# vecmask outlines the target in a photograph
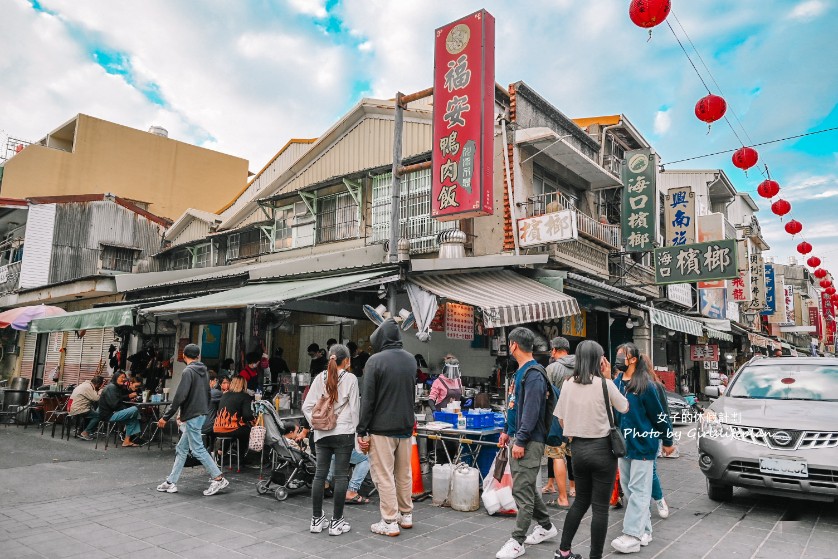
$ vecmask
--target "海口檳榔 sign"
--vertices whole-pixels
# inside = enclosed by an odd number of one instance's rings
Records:
[[[711,280],[732,279],[738,277],[736,242],[733,238],[689,245],[663,247],[654,249],[655,273],[657,284],[681,283],[693,283],[705,280]]]

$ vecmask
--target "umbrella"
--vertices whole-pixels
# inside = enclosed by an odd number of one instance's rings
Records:
[[[58,307],[43,305],[39,305],[13,308],[0,313],[0,328],[5,328],[10,326],[16,330],[27,330],[30,322],[35,319],[40,318],[56,316],[66,314],[65,310]]]

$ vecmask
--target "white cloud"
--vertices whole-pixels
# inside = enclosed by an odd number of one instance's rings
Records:
[[[791,19],[808,20],[814,18],[824,13],[827,9],[826,3],[821,0],[806,0],[796,5],[790,14]]]
[[[654,121],[654,132],[658,135],[663,135],[667,133],[670,129],[672,124],[672,119],[669,110],[661,110],[656,113]]]
[[[313,16],[317,18],[325,18],[328,14],[325,5],[325,0],[287,0],[290,7],[301,14]]]

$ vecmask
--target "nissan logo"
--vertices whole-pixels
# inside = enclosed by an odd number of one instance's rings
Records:
[[[788,445],[792,441],[792,437],[788,432],[782,431],[777,431],[772,434],[772,438],[775,443],[781,446]]]

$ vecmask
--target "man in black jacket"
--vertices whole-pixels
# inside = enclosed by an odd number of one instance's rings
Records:
[[[109,421],[125,424],[126,434],[122,447],[134,447],[139,446],[130,439],[140,433],[139,410],[136,406],[129,405],[125,400],[136,398],[137,392],[130,392],[127,386],[127,375],[122,371],[116,371],[112,377],[110,384],[103,389],[99,399],[98,416],[100,421]]]
[[[367,360],[364,372],[360,419],[357,429],[359,448],[365,452],[369,452],[372,477],[379,492],[380,501],[381,521],[371,526],[371,531],[381,535],[398,536],[401,528],[408,529],[412,527],[412,514],[411,437],[415,420],[414,412],[415,378],[416,362],[412,354],[402,348],[401,331],[393,319],[386,319],[371,336],[372,346],[376,353]]]
[[[221,471],[204,446],[201,437],[201,429],[209,409],[210,389],[206,366],[198,360],[200,349],[196,344],[188,344],[183,351],[184,360],[187,365],[181,375],[180,381],[171,405],[157,424],[159,428],[164,428],[169,420],[180,410],[179,422],[181,423],[182,435],[176,447],[176,457],[172,471],[164,482],[157,487],[159,492],[177,493],[176,484],[181,474],[189,452],[201,463],[212,478],[210,485],[203,493],[207,497],[215,494],[229,485],[229,481],[223,476]]]

